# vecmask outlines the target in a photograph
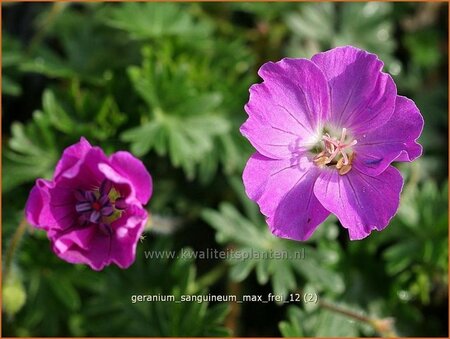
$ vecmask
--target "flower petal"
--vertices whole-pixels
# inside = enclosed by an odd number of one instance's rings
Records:
[[[73,166],[65,170],[59,174],[58,178],[53,180],[66,188],[70,188],[74,191],[80,189],[89,192],[94,188],[99,188],[105,176],[99,171],[98,166],[99,163],[108,163],[108,159],[101,148],[97,147],[91,147],[86,153],[82,159]],[[92,197],[88,192],[85,200],[95,201],[95,196]]]
[[[331,111],[330,124],[338,128],[347,128],[353,135],[360,134],[376,129],[390,119],[395,107],[396,93],[396,86],[389,74],[380,72],[384,64],[374,54],[349,46],[335,48],[313,56],[312,60],[324,73],[328,82],[330,90],[330,105]]]
[[[55,226],[56,222],[50,210],[50,197],[49,190],[52,186],[52,183],[46,180],[42,179],[38,179],[32,189],[28,198],[25,208],[25,215],[27,222],[36,227],[46,230],[50,229],[53,226]]]
[[[69,230],[64,232],[58,231],[49,231],[48,236],[52,242],[54,252],[58,255],[66,252],[67,250],[77,248],[88,249],[90,245],[89,245],[92,238],[95,234],[95,227],[86,227],[82,228],[73,228]]]
[[[403,184],[403,180],[399,171],[390,165],[383,173],[376,177],[370,177],[354,169],[345,175],[340,176],[336,170],[331,170],[323,171],[317,180],[314,189],[315,195],[325,208],[336,215],[343,226],[348,229],[351,240],[356,240],[364,238],[370,234],[373,229],[380,231],[385,228],[398,209],[400,196]]]
[[[49,204],[49,210],[55,221],[55,227],[59,229],[67,229],[77,224],[78,224],[78,214],[76,209],[77,203],[75,196],[76,191],[58,181],[54,185],[53,187],[49,188],[49,193],[50,197]]]
[[[127,268],[135,261],[137,243],[143,231],[147,218],[147,214],[144,209],[136,206],[131,206],[130,213],[115,221],[110,227],[115,230],[111,234],[100,229],[100,227],[89,227],[75,232],[67,233],[67,236],[57,238],[54,234],[53,248],[54,252],[61,258],[66,261],[72,263],[80,263],[89,265],[94,270],[99,271],[113,262],[123,269]]]
[[[249,197],[257,202],[262,213],[268,217],[267,221],[272,232],[277,236],[297,240],[304,240],[308,239],[320,223],[324,221],[329,214],[318,201],[313,193],[314,182],[319,174],[318,169],[310,163],[305,156],[295,163],[289,160],[274,160],[255,152],[248,162],[244,171],[243,178],[246,191]]]
[[[86,196],[84,191],[79,189],[77,189],[74,191],[74,195],[77,201],[80,202],[87,202],[88,200]]]
[[[249,116],[248,120],[242,125],[240,131],[262,155],[275,159],[286,159],[293,153],[304,150],[305,146],[309,146],[317,141],[318,133],[328,111],[328,91],[326,79],[319,68],[310,61],[305,59],[286,59],[275,63],[270,62],[263,65],[259,71],[259,75],[264,79],[263,83],[253,85],[250,89],[250,99],[244,108]]]
[[[135,206],[131,206],[131,211],[128,211],[128,217],[122,218],[115,223],[114,226],[116,230],[112,243],[111,254],[111,261],[118,265],[122,269],[128,268],[135,260],[137,243],[144,229],[147,219],[147,212],[142,208]]]
[[[386,124],[375,130],[358,137],[358,143],[354,148],[356,155],[353,165],[360,171],[371,176],[377,176],[387,168],[392,161],[412,161],[422,154],[422,146],[416,142],[422,131],[424,123],[424,120],[414,102],[406,97],[398,96],[394,113],[391,118]]]
[[[136,188],[133,184],[129,179],[129,178],[120,173],[114,168],[110,164],[104,163],[100,163],[98,166],[99,171],[108,179],[112,181],[116,190],[121,194],[121,196],[125,198],[126,203],[136,204],[140,204],[140,202],[137,198],[136,193]]]
[[[61,158],[58,162],[54,174],[54,178],[56,178],[62,173],[68,169],[76,164],[79,160],[83,158],[86,154],[92,147],[87,140],[83,137],[81,137],[80,141],[77,143],[68,147],[65,149]]]
[[[151,177],[149,173],[142,162],[136,158],[128,152],[123,151],[119,151],[110,156],[110,160],[111,166],[117,171],[128,179],[131,183],[135,189],[137,198],[142,204],[146,204],[149,200],[152,194],[153,186]]]
[[[62,259],[70,263],[79,264],[87,264],[94,270],[99,271],[111,263],[111,251],[113,239],[113,236],[104,234],[98,228],[92,227],[84,229],[86,238],[82,239],[80,237],[80,242],[73,242],[64,247],[62,241],[58,242],[58,248],[54,244],[53,248],[56,254]],[[69,237],[68,242],[73,240],[76,238]]]

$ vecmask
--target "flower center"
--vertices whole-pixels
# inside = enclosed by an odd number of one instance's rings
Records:
[[[331,137],[329,133],[325,133],[322,137],[321,143],[322,143],[321,147],[322,151],[315,156],[313,160],[316,165],[322,168],[326,166],[335,166],[341,176],[348,173],[352,168],[351,164],[354,157],[354,153],[352,147],[357,144],[357,140],[348,137],[346,128],[343,128],[340,137],[341,138]]]
[[[90,224],[95,224],[99,226],[100,230],[109,235],[112,233],[111,223],[119,218],[127,206],[125,200],[113,186],[111,181],[107,180],[104,180],[99,187],[92,190],[75,190],[75,196],[76,200],[75,209],[79,216],[79,221],[82,226],[86,226]]]

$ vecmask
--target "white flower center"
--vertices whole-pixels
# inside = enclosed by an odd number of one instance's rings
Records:
[[[336,166],[336,169],[339,170],[339,174],[343,175],[347,173],[351,170],[351,164],[355,153],[352,151],[352,147],[357,144],[357,140],[348,137],[346,128],[343,128],[340,137],[341,138],[331,137],[329,133],[325,133],[322,137],[323,149],[320,153],[315,156],[313,160],[316,165],[320,167],[329,166]]]

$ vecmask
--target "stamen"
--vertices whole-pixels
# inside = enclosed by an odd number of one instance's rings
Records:
[[[344,165],[339,171],[339,173],[340,175],[344,175],[348,173],[351,170],[352,166],[350,165]]]
[[[108,180],[103,180],[100,186],[92,190],[75,190],[74,195],[76,200],[75,209],[79,215],[78,219],[80,226],[87,226],[90,224],[96,224],[108,233],[112,232],[110,224],[122,215],[123,211],[127,208],[127,204],[125,200],[113,186],[112,182]]]
[[[348,173],[351,169],[351,164],[353,156],[352,147],[357,144],[357,140],[352,140],[348,137],[346,128],[343,128],[339,139],[335,137],[330,136],[330,134],[326,133],[322,136],[322,140],[324,145],[324,150],[315,156],[313,160],[317,166],[322,167],[326,165],[329,166],[335,165],[337,169],[341,175]]]
[[[341,152],[344,160],[344,165],[348,165],[349,162],[348,159],[346,152]]]
[[[75,205],[75,207],[77,212],[79,213],[86,212],[91,210],[91,204],[88,202],[80,202]]]
[[[322,167],[329,163],[328,158],[325,154],[325,151],[322,151],[322,152],[315,156],[313,160],[313,161],[317,166]],[[116,202],[116,208],[117,206],[117,200]]]
[[[341,158],[336,166],[336,167],[339,171],[340,176],[341,175],[344,175],[348,173],[352,168],[352,165],[351,165],[354,155],[354,153],[351,153],[350,158],[349,156],[348,163],[346,164],[344,163],[343,158]],[[340,167],[338,167],[339,163],[340,161],[341,163]]]
[[[90,221],[93,223],[98,223],[100,220],[101,216],[101,212],[96,210],[94,210],[91,214],[89,220]]]
[[[111,190],[113,186],[112,187],[112,182],[109,180],[103,180],[100,186],[99,191],[101,195],[105,195],[107,196]]]

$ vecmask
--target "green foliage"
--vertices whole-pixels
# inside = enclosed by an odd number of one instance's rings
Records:
[[[94,336],[101,336],[105,333],[123,333],[123,335],[154,336],[168,336],[172,337],[185,336],[228,336],[230,332],[221,325],[228,312],[228,306],[224,304],[217,304],[212,306],[207,303],[183,302],[177,303],[169,301],[132,303],[131,299],[132,295],[173,296],[179,301],[181,295],[192,294],[207,294],[207,291],[198,286],[193,259],[161,259],[143,260],[144,255],[141,251],[136,263],[128,270],[122,272],[110,269],[101,287],[101,292],[94,297],[86,307],[86,314],[95,325],[91,327],[87,334]],[[151,250],[163,250],[171,247],[166,241],[156,241],[152,239]],[[111,317],[116,320],[111,324]]]
[[[62,132],[66,139],[75,142],[83,135],[91,139],[103,140],[115,134],[118,127],[127,119],[119,110],[112,96],[108,96],[101,99],[80,89],[75,81],[72,91],[64,103],[66,107],[56,99],[55,94],[50,90],[46,90],[43,94],[43,109],[33,112],[33,120],[25,125],[19,122],[14,123],[11,128],[11,138],[8,143],[9,149],[5,150],[5,165],[3,192],[8,191],[23,183],[33,181],[38,177],[50,178],[57,160],[59,159],[61,148],[57,141]]]
[[[142,68],[130,67],[128,73],[135,89],[147,103],[151,112],[151,120],[136,128],[131,129],[123,133],[122,138],[126,141],[132,142],[131,150],[138,155],[144,155],[153,147],[160,156],[168,154],[174,166],[182,166],[189,178],[194,176],[195,165],[207,156],[213,149],[215,136],[227,134],[230,129],[228,121],[217,113],[222,100],[219,92],[199,93],[199,80],[203,83],[202,79],[197,80],[198,72],[196,67],[183,67],[183,63],[173,59],[170,51],[156,52],[154,57],[151,56],[151,50],[143,51],[147,55]]]
[[[190,9],[185,6],[181,6],[171,3],[162,3],[158,6],[148,3],[128,3],[119,7],[111,8],[105,20],[111,26],[128,32],[133,39],[158,39],[170,37],[184,37],[188,39],[196,39],[204,37],[211,31],[211,27],[208,22],[203,21],[199,23],[195,21],[192,15],[186,11]]]
[[[420,162],[409,171],[405,171],[408,175],[402,195],[402,199],[399,212],[385,231],[374,235],[373,240],[367,245],[360,243],[352,243],[349,252],[352,257],[364,260],[369,267],[377,267],[380,273],[372,276],[370,281],[360,273],[349,270],[347,283],[353,292],[344,298],[352,302],[366,299],[369,309],[374,312],[387,315],[391,313],[398,314],[396,321],[399,333],[403,335],[413,335],[417,333],[423,333],[423,327],[430,323],[430,316],[421,316],[419,308],[439,304],[442,298],[446,298],[448,282],[448,240],[447,236],[448,224],[448,185],[445,181],[439,190],[431,179],[418,184],[418,171],[420,167]],[[379,298],[384,295],[390,295],[391,299],[387,303],[383,303]],[[354,261],[350,261],[347,265],[354,265]]]
[[[255,224],[243,217],[231,204],[222,203],[218,212],[211,210],[205,210],[203,214],[204,219],[217,231],[216,236],[218,243],[229,243],[236,252],[241,254],[239,258],[230,258],[229,263],[231,267],[230,274],[231,279],[238,282],[245,280],[254,268],[259,284],[265,284],[270,280],[275,294],[286,296],[290,292],[295,292],[298,286],[302,285],[297,276],[301,276],[304,280],[314,282],[314,287],[317,292],[328,291],[339,293],[344,289],[343,281],[339,274],[331,269],[334,260],[325,253],[318,251],[312,246],[274,237],[262,220]],[[328,223],[323,226],[332,228],[333,224]]]
[[[25,72],[35,72],[51,78],[76,79],[98,86],[105,85],[112,76],[111,72],[127,65],[132,59],[133,48],[122,39],[111,39],[111,30],[103,25],[96,10],[88,10],[96,7],[86,7],[84,11],[69,10],[65,4],[55,4],[48,12],[44,12],[40,18],[41,32],[45,32],[49,38],[57,39],[61,49],[59,53],[45,44],[38,44],[34,46],[33,57],[26,60],[20,67]],[[41,37],[37,34],[36,38]]]
[[[299,7],[298,11],[286,15],[285,20],[293,35],[288,48],[288,54],[297,57],[310,57],[314,54],[333,47],[343,45],[353,45],[377,54],[388,66],[387,71],[397,73],[399,65],[393,56],[395,41],[391,39],[394,27],[393,22],[389,19],[389,15],[392,11],[392,4],[388,3],[370,2],[368,3],[355,3],[350,6],[337,3],[324,3],[316,4],[310,3]]]
[[[23,48],[20,43],[5,33],[2,37],[2,93],[6,95],[17,96],[21,94],[22,90],[17,78],[19,77],[17,69],[19,65],[23,62],[24,56]]]
[[[26,266],[32,261],[32,266],[27,274],[28,301],[24,310],[20,315],[20,325],[17,329],[17,333],[28,336],[31,330],[38,335],[46,334],[51,335],[65,331],[77,336],[114,336],[120,333],[124,335],[153,336],[228,336],[229,332],[221,325],[228,312],[228,306],[224,304],[193,303],[151,302],[132,303],[131,295],[172,295],[178,298],[183,294],[208,294],[198,284],[192,259],[146,259],[142,250],[138,252],[136,262],[130,269],[123,271],[117,268],[108,267],[101,276],[85,267],[75,267],[51,256],[49,261],[46,251],[34,252],[44,245],[43,233],[40,232],[24,243],[30,250],[21,254],[20,264]],[[165,240],[152,239],[151,247],[146,249],[155,251],[170,248],[171,244]],[[38,306],[45,304],[45,308]]]
[[[43,112],[38,111],[33,114],[33,120],[25,125],[19,122],[14,123],[11,127],[11,132],[12,136],[9,142],[9,149],[5,150],[4,158],[3,187],[3,191],[6,192],[19,185],[25,182],[33,181],[38,177],[50,178],[53,171],[53,168],[57,160],[58,156],[55,137],[51,130],[51,125],[50,118]]]
[[[448,263],[448,241],[447,237],[448,227],[448,212],[447,208],[448,186],[446,182],[439,190],[434,182],[427,180],[419,190],[416,186],[410,186],[405,189],[401,208],[395,224],[396,228],[385,241],[393,243],[384,253],[386,264],[386,270],[389,275],[395,277],[395,283],[392,288],[393,292],[398,291],[403,299],[411,300],[417,300],[424,304],[429,304],[433,289],[439,293],[443,293],[448,283],[448,278],[446,274]],[[423,225],[434,225],[430,228],[424,228]]]
[[[355,326],[355,321],[343,315],[325,309],[317,310],[310,312],[305,311],[295,306],[290,306],[287,311],[287,321],[283,321],[279,323],[280,331],[283,337],[331,337],[358,337],[360,332],[358,330],[359,326]]]
[[[92,3],[2,4],[3,184],[2,242],[6,251],[19,225],[30,189],[37,178],[50,178],[62,151],[83,136],[109,153],[126,149],[140,158],[151,172],[155,190],[149,206],[150,218],[145,239],[138,243],[136,261],[127,271],[111,266],[100,272],[61,261],[52,252],[44,232],[29,228],[16,249],[11,267],[3,282],[3,336],[230,336],[384,336],[377,324],[394,317],[396,333],[402,336],[443,336],[447,335],[448,281],[448,129],[447,41],[446,4],[386,3],[307,3]],[[301,243],[272,236],[257,206],[245,195],[240,175],[254,148],[239,134],[239,127],[247,117],[243,108],[248,99],[248,86],[261,80],[256,73],[261,64],[287,57],[306,57],[338,45],[355,45],[377,54],[396,81],[399,94],[413,98],[426,120],[420,143],[424,146],[424,155],[417,161],[399,166],[405,180],[399,213],[383,232],[375,232],[362,241],[350,242],[346,231],[333,216],[326,220],[307,242]],[[314,293],[318,303],[262,304],[142,302],[132,303],[131,295],[232,294],[267,294]],[[189,248],[200,250],[211,248],[240,253],[242,259],[206,260],[181,258],[145,259],[144,250],[178,252]],[[274,258],[274,253],[288,256],[287,261]],[[349,314],[366,317],[367,322]],[[424,21],[422,13],[431,13]]]

